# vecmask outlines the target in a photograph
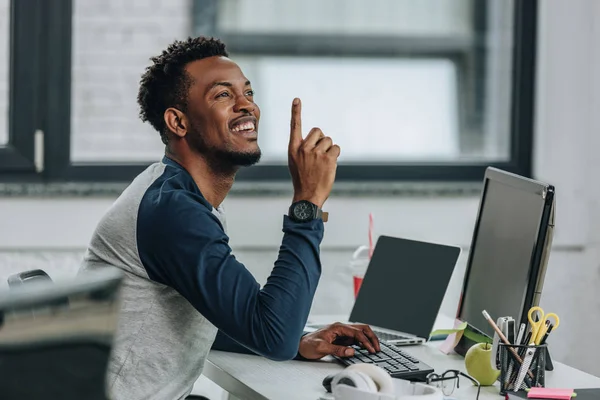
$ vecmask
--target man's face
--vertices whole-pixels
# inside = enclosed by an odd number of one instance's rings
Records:
[[[190,122],[190,126],[186,139],[192,149],[225,167],[246,166],[254,164],[260,159],[261,152],[257,140],[260,115],[260,109],[254,102],[252,89],[250,83],[237,64],[225,57],[211,57],[192,62],[186,66],[186,70],[194,81],[188,93],[188,104],[186,113]]]

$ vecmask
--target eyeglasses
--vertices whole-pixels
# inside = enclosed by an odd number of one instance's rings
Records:
[[[457,370],[447,370],[441,375],[434,373],[430,373],[426,378],[426,383],[429,384],[435,383],[438,388],[441,388],[442,392],[445,396],[449,396],[453,393],[455,388],[459,388],[459,375],[464,377],[471,381],[475,385],[477,386],[477,391],[476,400],[480,399],[479,398],[480,390],[480,385],[478,381],[466,374]]]

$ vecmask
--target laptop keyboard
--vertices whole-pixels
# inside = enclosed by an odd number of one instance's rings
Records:
[[[433,372],[433,368],[406,352],[391,344],[380,342],[381,351],[374,354],[369,353],[368,350],[356,346],[352,346],[355,350],[355,356],[346,358],[338,357],[334,357],[340,362],[347,366],[360,363],[365,363],[374,364],[386,370],[392,377],[396,378],[412,380],[425,380],[427,374]]]

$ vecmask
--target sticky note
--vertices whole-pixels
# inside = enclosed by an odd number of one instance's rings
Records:
[[[570,400],[573,395],[574,391],[573,389],[565,389],[543,388],[531,388],[528,393],[528,398],[539,399],[545,399]]]

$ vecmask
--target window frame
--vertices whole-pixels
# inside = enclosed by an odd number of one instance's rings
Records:
[[[129,182],[152,162],[140,163],[73,163],[70,158],[71,142],[71,92],[72,0],[55,0],[50,7],[45,0],[13,0],[10,6],[16,5],[11,23],[13,34],[11,38],[11,80],[9,108],[9,147],[0,151],[0,181],[37,180],[55,182]],[[429,181],[481,181],[487,167],[492,166],[525,176],[531,177],[533,147],[537,0],[515,1],[514,6],[511,109],[509,162],[426,162],[380,163],[372,162],[339,164],[336,181],[356,182]],[[360,38],[352,38],[352,47],[341,42],[329,42],[323,37],[314,37],[313,41],[324,54],[331,55],[336,48],[339,55],[364,55],[366,50],[376,55],[405,54],[424,56],[438,56],[442,54],[458,62],[474,62],[477,70],[482,69],[485,61],[485,49],[481,45],[469,56],[462,50],[470,44],[442,38],[424,43],[416,50],[409,43],[394,39],[385,40],[380,47],[367,46],[355,47],[362,42]],[[289,46],[290,41],[298,43],[298,39],[291,36],[272,36],[269,40],[257,41],[258,36],[238,35],[221,35],[231,53],[255,51],[264,54],[265,46],[257,47],[256,43],[267,43],[273,53],[280,55],[285,52],[297,54],[304,46]],[[266,182],[289,181],[288,165],[259,164],[250,168],[242,168],[237,176],[236,181]],[[194,34],[215,35],[216,0],[193,0]],[[45,135],[43,171],[36,173],[34,161],[34,135],[35,129],[41,129]],[[32,20],[24,12],[27,6],[35,8],[34,18],[40,23],[42,40],[35,43],[35,35],[22,22]],[[485,9],[479,7],[474,11],[475,30],[485,30]],[[33,41],[39,52],[19,52],[22,46]],[[477,107],[484,107],[472,98],[460,98],[461,102]],[[21,110],[32,107],[32,118]],[[473,89],[482,93],[484,84]],[[35,63],[34,57],[41,57],[41,62]],[[29,64],[34,68],[21,70]]]
[[[9,182],[28,181],[40,181],[40,165],[36,165],[36,158],[43,149],[38,146],[36,150],[35,132],[41,129],[40,98],[43,88],[42,82],[43,72],[41,67],[44,63],[43,41],[44,25],[40,0],[11,0],[9,6],[9,51],[8,134],[8,142],[0,147],[0,180]]]

